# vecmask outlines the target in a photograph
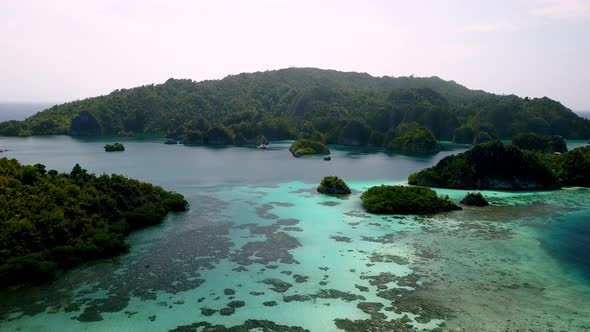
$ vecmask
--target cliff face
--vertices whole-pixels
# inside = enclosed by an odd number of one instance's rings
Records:
[[[76,117],[72,121],[70,129],[70,135],[75,136],[98,136],[102,134],[102,129],[97,119],[91,114],[89,112],[83,111]]]

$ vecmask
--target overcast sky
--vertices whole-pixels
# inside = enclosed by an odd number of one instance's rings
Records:
[[[407,1],[367,0],[255,0],[175,1],[169,0],[103,1],[56,0],[46,1],[0,1],[0,101],[66,101],[108,93],[115,89],[162,82],[171,77],[197,80],[221,78],[225,75],[295,66],[366,72],[376,76],[437,76],[460,83],[474,89],[533,97],[548,96],[575,110],[590,110],[590,0],[494,0],[490,1],[456,0]]]

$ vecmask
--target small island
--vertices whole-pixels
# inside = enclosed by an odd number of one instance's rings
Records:
[[[476,146],[466,152],[446,157],[441,160],[434,166],[413,174],[408,178],[409,184],[422,186],[457,189],[485,189],[517,191],[522,190],[553,190],[568,186],[590,187],[590,147],[579,147],[568,152],[557,154],[548,154],[527,150],[522,150],[513,144],[504,144],[499,141],[491,141]]]
[[[328,176],[324,177],[320,185],[317,189],[317,192],[330,195],[346,195],[351,193],[351,191],[347,184],[340,178],[336,176]]]
[[[300,157],[306,155],[326,155],[330,154],[329,148],[322,142],[309,139],[298,139],[290,146],[289,150],[294,157]]]
[[[363,206],[369,213],[384,214],[414,214],[418,215],[431,214],[456,210],[461,210],[461,207],[457,205],[446,196],[439,197],[436,192],[429,188],[413,186],[404,186],[398,185],[394,186],[386,185],[372,187],[363,193],[361,197]]]
[[[125,151],[123,144],[119,143],[115,143],[113,144],[108,144],[104,146],[104,148],[106,152],[110,152]]]
[[[431,131],[426,127],[415,124],[403,124],[391,135],[394,137],[385,147],[389,150],[411,154],[433,154],[441,151],[441,146]]]
[[[466,196],[462,199],[460,203],[464,205],[482,207],[487,206],[490,204],[480,192],[471,192],[466,194]]]

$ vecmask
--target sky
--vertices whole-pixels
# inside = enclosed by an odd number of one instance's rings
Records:
[[[222,78],[226,75],[291,67],[308,67],[363,72],[376,76],[436,76],[457,82],[473,89],[480,89],[495,93],[534,97],[548,96],[575,110],[590,110],[590,0],[417,0],[413,1],[383,0],[213,0],[209,1],[171,0],[87,0],[20,0],[0,2],[0,101],[36,102],[64,102],[108,93],[115,89],[163,82],[170,77],[200,80]]]

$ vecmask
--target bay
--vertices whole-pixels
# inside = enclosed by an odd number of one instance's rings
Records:
[[[227,327],[274,323],[317,331],[386,327],[405,316],[414,328],[477,331],[516,330],[520,329],[584,331],[590,327],[588,252],[587,230],[590,213],[590,192],[586,189],[516,193],[485,191],[492,207],[474,208],[427,217],[369,215],[360,206],[360,192],[373,185],[403,183],[411,173],[432,165],[447,155],[464,151],[466,147],[445,143],[445,151],[430,157],[403,156],[378,150],[332,146],[332,161],[324,161],[319,157],[293,159],[288,150],[289,142],[273,142],[267,150],[238,147],[215,148],[165,145],[159,137],[80,139],[64,136],[0,138],[1,157],[15,158],[26,164],[40,163],[66,173],[77,163],[95,173],[117,173],[152,182],[185,195],[192,208],[186,213],[169,215],[163,224],[133,233],[129,238],[132,250],[123,256],[91,263],[67,272],[50,284],[0,292],[0,330],[13,331],[163,331],[180,327],[188,331],[207,324],[219,324]],[[346,200],[317,194],[314,187],[328,174],[343,177],[354,191]],[[105,153],[102,146],[115,141],[125,143],[126,152]],[[465,191],[439,189],[439,193],[460,201]],[[570,142],[571,147],[584,142]]]

